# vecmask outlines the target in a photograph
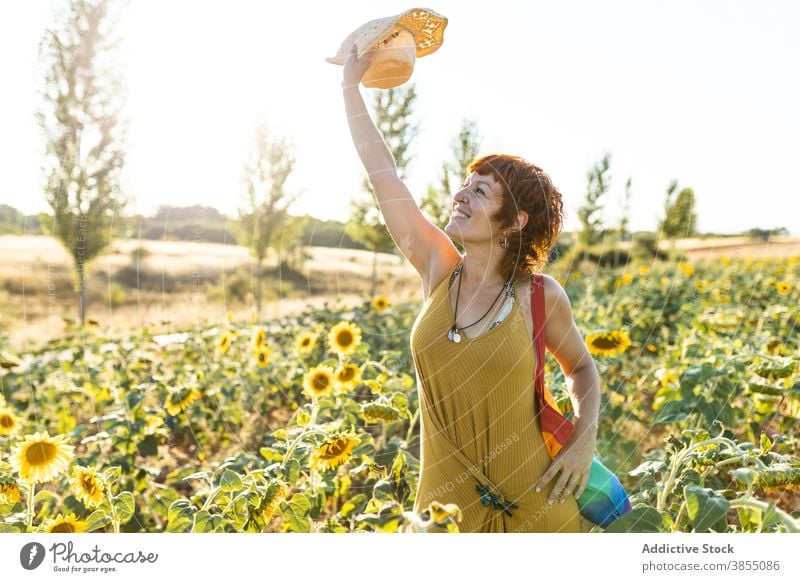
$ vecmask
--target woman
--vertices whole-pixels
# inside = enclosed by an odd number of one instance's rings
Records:
[[[541,169],[515,156],[491,155],[475,160],[461,189],[453,196],[453,216],[443,232],[426,219],[403,182],[398,177],[392,156],[368,114],[358,86],[370,62],[370,54],[358,59],[354,46],[344,66],[343,93],[351,135],[375,193],[383,218],[396,244],[421,277],[424,306],[411,331],[411,349],[419,384],[421,455],[420,477],[413,510],[422,514],[432,501],[457,504],[461,510],[460,532],[581,532],[577,501],[586,486],[595,446],[599,408],[599,376],[579,330],[575,326],[568,297],[557,281],[545,274],[545,345],[562,367],[573,402],[575,431],[552,462],[545,447],[535,413],[533,380],[535,360],[531,308],[531,273],[543,267],[562,227],[562,197]],[[465,255],[459,253],[450,238],[462,245]],[[427,531],[446,531],[436,526]]]

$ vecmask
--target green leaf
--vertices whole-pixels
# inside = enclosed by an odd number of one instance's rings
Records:
[[[145,456],[158,456],[158,443],[157,439],[155,435],[146,435],[137,445],[137,449],[140,455]]]
[[[364,494],[359,494],[354,496],[343,504],[340,510],[340,514],[343,518],[347,518],[357,511],[362,511],[367,501],[367,496]]]
[[[687,418],[688,414],[685,403],[679,400],[667,402],[657,412],[652,421],[652,424],[663,424],[679,422]]]
[[[181,481],[195,480],[196,479],[209,480],[213,477],[213,473],[210,471],[203,471],[201,472],[197,472],[182,478]]]
[[[760,448],[762,453],[765,454],[771,451],[774,443],[770,439],[765,433],[761,433],[760,440]]]
[[[53,493],[45,490],[41,490],[35,494],[33,501],[35,505],[43,501],[49,500],[58,501],[59,497]]]
[[[382,479],[382,480],[377,481],[373,487],[373,498],[379,502],[395,502],[395,490],[393,485],[390,481]]]
[[[311,520],[306,516],[311,506],[310,502],[306,496],[301,493],[297,493],[287,502],[283,502],[284,509],[282,513],[291,530],[301,533],[309,532]]]
[[[222,517],[219,515],[212,515],[206,510],[199,510],[194,516],[194,523],[192,528],[192,532],[203,533],[209,533],[215,531],[218,526],[222,521]]]
[[[693,366],[684,371],[681,375],[680,380],[680,388],[683,395],[690,394],[692,389],[699,384],[703,383],[714,377],[717,371],[714,366],[704,361],[700,366]]]
[[[135,510],[135,501],[132,493],[128,491],[124,491],[117,496],[112,497],[112,503],[116,512],[116,516],[120,523],[125,523],[131,519]]]
[[[781,521],[781,520],[776,510],[776,505],[775,501],[769,501],[767,509],[764,512],[762,519],[762,531],[767,530],[773,525]]]
[[[408,398],[404,394],[399,392],[392,393],[391,402],[392,406],[402,412],[406,411],[408,407]]]
[[[112,518],[103,511],[97,510],[92,513],[87,519],[87,523],[86,532],[91,532],[96,530],[102,528],[111,523]]]
[[[296,483],[299,478],[300,470],[300,466],[299,462],[295,459],[290,459],[285,466],[285,480],[292,484]]]
[[[187,499],[179,499],[172,503],[168,512],[168,524],[165,532],[187,532],[191,530],[195,509]]]
[[[121,473],[121,466],[116,465],[107,469],[103,472],[103,476],[107,483],[110,485],[116,482],[116,480],[120,477]]]
[[[666,468],[666,464],[662,461],[646,461],[628,473],[629,476],[634,476],[655,474],[661,472]]]
[[[694,526],[695,532],[700,533],[706,532],[712,528],[716,531],[725,531],[727,526],[726,514],[730,506],[730,502],[712,489],[700,487],[694,484],[689,484],[684,489],[684,494],[687,504],[688,514]]]
[[[613,521],[605,531],[611,533],[638,532],[648,533],[661,531],[663,521],[663,517],[654,507],[648,506],[634,508]]]
[[[243,486],[242,480],[238,474],[230,469],[226,469],[224,472],[220,481],[220,489],[229,492],[235,492],[241,490]]]
[[[281,452],[276,451],[270,447],[260,447],[259,451],[262,457],[269,463],[278,462],[283,460],[283,456]]]
[[[731,476],[738,482],[746,486],[749,486],[756,482],[757,477],[757,473],[753,469],[747,468],[739,468],[729,472],[730,476]]]

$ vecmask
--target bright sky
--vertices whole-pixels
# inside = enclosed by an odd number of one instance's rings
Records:
[[[786,227],[797,236],[800,198],[796,169],[800,155],[800,77],[798,73],[800,3],[794,1],[746,2],[727,0],[628,0],[538,2],[439,0],[425,5],[450,19],[439,51],[418,60],[414,73],[422,132],[415,142],[407,183],[418,201],[437,173],[464,116],[476,117],[483,139],[481,153],[502,152],[523,156],[545,169],[565,196],[568,231],[577,227],[577,209],[585,195],[587,169],[607,151],[611,152],[613,180],[604,218],[616,223],[626,178],[632,176],[631,229],[653,229],[670,179],[696,190],[700,231],[736,232],[752,227]],[[367,20],[399,13],[416,5],[392,0],[333,2],[297,2],[165,0],[151,2],[139,0],[123,9],[129,129],[126,185],[138,211],[149,213],[159,204],[207,204],[233,215],[243,191],[240,178],[257,120],[262,118],[295,142],[296,172],[288,186],[303,192],[292,212],[345,220],[351,194],[359,192],[363,169],[349,135],[340,88],[342,68],[326,62],[347,34]],[[0,93],[0,200],[29,213],[46,209],[41,189],[40,157],[43,146],[33,115],[37,102],[36,46],[58,0],[19,0],[0,3],[0,56],[4,87]]]

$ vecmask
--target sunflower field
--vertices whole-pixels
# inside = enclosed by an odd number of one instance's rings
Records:
[[[434,501],[419,515],[412,511],[419,470],[419,421],[416,378],[408,338],[420,304],[396,304],[381,295],[348,310],[329,307],[271,323],[223,318],[216,324],[159,336],[146,327],[127,337],[114,337],[100,325],[76,329],[30,353],[12,353],[0,345],[0,532],[415,532],[437,524],[458,531],[459,507]],[[799,259],[721,259],[701,263],[628,267],[626,271],[592,274],[552,272],[570,295],[574,317],[598,366],[602,395],[597,454],[621,478],[634,507],[606,531],[685,532],[800,532],[800,459],[797,454],[800,416]],[[571,405],[560,368],[548,354],[545,381],[567,415]]]

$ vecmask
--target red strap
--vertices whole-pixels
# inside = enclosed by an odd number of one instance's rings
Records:
[[[542,274],[536,273],[531,276],[531,299],[534,334],[536,349],[536,363],[534,381],[535,398],[541,428],[550,455],[553,459],[560,448],[564,445],[574,429],[574,425],[561,414],[545,385],[544,378],[545,332],[545,306],[544,279]]]

